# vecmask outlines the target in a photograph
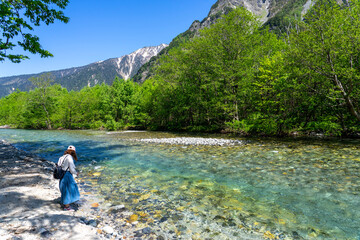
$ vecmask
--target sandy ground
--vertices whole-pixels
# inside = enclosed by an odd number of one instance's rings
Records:
[[[60,194],[57,180],[52,178],[52,172],[53,164],[44,159],[30,155],[15,148],[4,141],[0,140],[0,239],[6,240],[10,239],[14,240],[19,239],[27,240],[34,239],[102,239],[101,235],[97,234],[98,228],[85,224],[86,220],[89,216],[82,210],[75,212],[64,211],[60,205]],[[81,199],[81,201],[86,201],[86,199]]]

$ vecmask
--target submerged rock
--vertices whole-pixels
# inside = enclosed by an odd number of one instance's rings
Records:
[[[149,227],[145,227],[147,228],[142,229],[142,233],[146,234],[150,234],[151,232],[151,228]]]
[[[98,223],[98,221],[93,219],[92,219],[88,221],[87,220],[86,224],[94,227],[97,227]]]
[[[139,237],[139,238],[143,236],[144,234],[142,232],[138,231],[136,231],[134,237]]]
[[[126,209],[124,205],[118,205],[116,206],[110,207],[107,211],[110,213],[115,213],[120,211],[124,211]]]

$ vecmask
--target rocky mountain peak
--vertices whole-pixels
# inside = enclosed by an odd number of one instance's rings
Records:
[[[189,30],[192,31],[196,31],[202,28],[208,27],[214,23],[220,16],[227,13],[233,9],[237,7],[242,6],[254,14],[260,17],[262,22],[267,22],[269,15],[269,8],[272,0],[218,0],[211,8],[208,15],[202,22],[196,21],[192,24]]]
[[[223,14],[228,13],[229,9],[233,9],[239,6],[243,6],[244,7],[255,14],[259,16],[264,15],[266,16],[267,10],[270,4],[270,0],[219,0],[211,8],[208,16],[210,16],[215,15],[220,13]]]
[[[128,55],[119,58],[111,59],[109,60],[114,62],[117,69],[118,74],[124,79],[126,80],[130,78],[135,75],[141,66],[147,62],[154,56],[155,56],[163,49],[169,45],[166,44],[161,44],[161,45],[153,47],[145,47],[137,50]]]

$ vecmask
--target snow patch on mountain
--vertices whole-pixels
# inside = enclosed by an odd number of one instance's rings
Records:
[[[161,45],[153,47],[146,47],[139,49],[128,55],[123,56],[119,58],[111,59],[107,60],[110,61],[114,61],[117,68],[117,73],[121,76],[126,80],[130,78],[135,75],[141,66],[147,62],[154,56],[155,56],[163,49],[169,45],[166,44],[161,44]]]

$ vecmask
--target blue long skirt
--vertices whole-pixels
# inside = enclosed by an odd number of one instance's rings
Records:
[[[68,204],[75,202],[79,200],[80,200],[80,195],[77,184],[76,183],[73,176],[72,175],[68,170],[60,181],[59,183],[59,187],[61,192],[61,203],[65,205]]]

